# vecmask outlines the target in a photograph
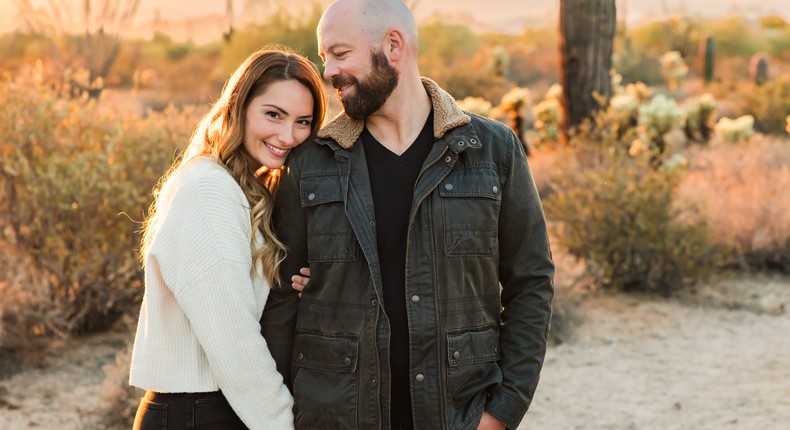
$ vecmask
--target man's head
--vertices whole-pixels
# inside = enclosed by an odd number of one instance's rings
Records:
[[[329,6],[323,14],[317,30],[320,54],[325,66],[324,77],[332,82],[347,114],[356,119],[363,119],[379,110],[398,86],[402,77],[419,78],[416,62],[417,44],[417,30],[413,15],[401,0],[338,0]]]

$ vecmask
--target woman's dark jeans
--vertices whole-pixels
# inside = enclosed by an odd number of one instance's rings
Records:
[[[133,430],[247,430],[247,428],[233,410],[221,392],[195,393],[162,393],[147,391],[145,395],[141,400],[133,425]]]

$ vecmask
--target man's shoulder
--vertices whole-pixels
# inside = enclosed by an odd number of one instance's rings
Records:
[[[513,132],[509,127],[500,121],[469,112],[465,112],[472,118],[471,124],[479,134],[484,134],[497,139],[508,139]],[[486,136],[479,136],[482,138]]]

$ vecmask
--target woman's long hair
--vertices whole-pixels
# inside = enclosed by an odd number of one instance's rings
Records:
[[[285,254],[285,247],[276,237],[272,228],[272,218],[273,198],[279,178],[280,169],[268,169],[252,157],[244,148],[246,110],[251,100],[261,94],[274,82],[292,80],[300,82],[310,91],[314,102],[312,115],[311,132],[316,132],[323,122],[326,114],[326,103],[321,79],[314,65],[303,57],[283,48],[259,50],[246,59],[232,75],[226,83],[219,99],[199,123],[188,145],[182,155],[162,178],[154,191],[154,199],[143,227],[143,237],[141,245],[141,257],[143,264],[157,230],[161,216],[157,213],[159,197],[175,171],[196,157],[209,156],[225,167],[240,186],[250,206],[252,231],[260,230],[263,237],[263,244],[256,243],[256,235],[252,234],[251,247],[253,254],[253,270],[256,275],[260,264],[264,279],[272,286],[279,282],[278,266]]]

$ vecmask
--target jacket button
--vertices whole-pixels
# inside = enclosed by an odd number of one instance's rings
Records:
[[[452,159],[452,157],[448,156],[445,158],[445,162],[447,163],[451,163]]]
[[[415,380],[418,382],[423,382],[424,380],[424,375],[420,373],[415,376]]]
[[[315,193],[310,193],[308,196],[308,200],[312,201],[315,200],[316,197]]]
[[[377,299],[372,299],[371,302],[372,305],[375,306],[378,304]]]
[[[347,366],[351,365],[352,360],[348,357],[347,356],[344,360],[344,364]]]
[[[452,185],[454,184],[449,183],[445,184],[444,188],[449,191],[453,190],[454,186]]]
[[[297,354],[297,360],[302,361],[304,357],[303,352],[302,354],[301,352]]]
[[[461,355],[459,351],[455,351],[453,354],[453,358],[457,360],[459,359]]]
[[[473,144],[477,143],[476,139],[472,138],[471,140],[470,138],[470,142]]]
[[[460,147],[464,146],[465,144],[465,142],[463,141],[459,141],[457,145]]]
[[[413,295],[411,298],[411,302],[415,304],[419,303],[420,301],[420,296],[418,295]]]
[[[497,186],[493,186],[492,190],[494,194],[498,193],[498,188]]]

